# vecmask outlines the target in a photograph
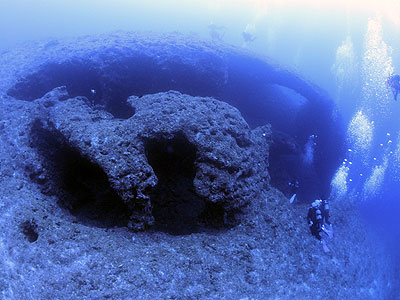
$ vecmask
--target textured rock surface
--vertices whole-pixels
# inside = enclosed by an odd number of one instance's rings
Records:
[[[53,136],[61,135],[63,139],[61,148],[74,148],[92,163],[97,165],[104,171],[112,188],[133,212],[131,223],[132,228],[141,229],[153,223],[153,207],[157,216],[165,221],[175,223],[176,228],[182,222],[192,224],[203,214],[211,214],[217,210],[220,215],[217,219],[221,224],[233,222],[233,213],[242,209],[269,187],[268,164],[268,154],[270,131],[267,125],[252,132],[237,110],[229,105],[211,98],[193,97],[175,92],[170,92],[129,98],[129,102],[135,110],[135,114],[127,120],[114,119],[109,113],[94,110],[87,105],[84,98],[76,98],[63,101],[58,101],[65,99],[65,89],[59,88],[47,94],[41,99],[35,102],[41,104],[44,115],[40,121],[43,126],[33,130],[35,142],[42,151],[50,151],[51,145],[44,147],[39,145]],[[58,171],[53,167],[46,176],[50,178],[58,178]],[[37,131],[45,126],[49,136],[38,136]],[[49,155],[44,154],[42,163],[48,165]]]
[[[394,263],[373,238],[353,207],[331,202],[332,221],[335,229],[335,237],[327,243],[332,252],[324,254],[318,241],[311,236],[305,220],[307,205],[289,205],[287,198],[274,189],[265,192],[263,196],[253,199],[239,225],[228,229],[203,231],[184,235],[172,235],[156,230],[135,233],[123,227],[95,226],[58,205],[57,196],[50,193],[42,194],[39,188],[46,183],[36,184],[26,174],[36,170],[40,180],[46,181],[40,157],[31,146],[30,132],[36,118],[45,118],[47,109],[43,109],[43,104],[0,98],[0,149],[0,228],[0,294],[3,299],[219,299],[371,299],[397,299],[399,294],[394,291],[398,280],[393,269]],[[30,229],[37,233],[37,241],[30,242],[31,236],[25,232],[26,224],[32,224]],[[89,110],[98,122],[110,120]],[[51,102],[47,97],[47,106],[51,108]],[[251,133],[260,136],[256,130]]]
[[[131,232],[120,221],[131,216],[123,215],[131,210],[120,196],[114,193],[108,178],[118,173],[93,150],[95,142],[106,150],[112,148],[110,142],[99,139],[82,143],[78,137],[85,132],[91,133],[87,125],[108,124],[116,129],[111,134],[116,141],[127,132],[120,130],[132,120],[118,120],[105,111],[93,111],[90,91],[75,99],[68,99],[65,89],[59,88],[39,100],[32,102],[18,100],[0,93],[0,249],[0,299],[7,299],[208,299],[338,299],[375,300],[398,299],[398,275],[394,263],[358,216],[354,207],[340,203],[331,202],[332,221],[335,229],[335,237],[327,243],[332,252],[324,254],[319,243],[310,234],[305,219],[307,206],[300,204],[289,205],[287,198],[273,188],[254,198],[245,208],[239,224],[234,227],[193,231],[189,234],[171,235],[155,227],[143,232]],[[108,50],[107,45],[117,45],[111,56],[127,44],[137,44],[150,52],[159,47],[156,55],[164,53],[161,46],[150,47],[152,38],[141,44],[117,34],[113,40],[85,37],[81,46],[55,42],[25,49],[16,57],[14,51],[1,56],[1,85],[3,92],[17,82],[17,78],[37,71],[44,62],[64,56],[66,61],[74,57],[99,56],[92,46]],[[151,131],[147,131],[144,146],[157,179],[168,169],[157,163],[157,152],[167,153],[183,144],[188,151],[178,151],[193,159],[193,148],[186,140],[166,135],[161,140],[174,141],[172,149],[165,143],[155,143]],[[262,127],[248,132],[255,152],[261,153],[265,144]],[[165,46],[172,58],[175,53],[173,49],[186,49],[186,55],[192,50],[194,59],[200,46],[182,41]],[[171,161],[188,175],[192,174],[193,168],[183,168],[171,155]],[[132,98],[131,102],[137,103],[134,118],[140,115],[140,99]],[[68,102],[77,106],[82,114],[74,114],[72,109],[64,105]],[[266,171],[259,169],[254,179],[266,178]],[[232,60],[227,74],[232,78],[235,65]],[[237,205],[243,200],[233,199],[226,207]],[[160,201],[157,216],[164,222]],[[117,180],[113,183],[123,191],[124,183]],[[105,199],[112,199],[112,208],[107,204],[101,209]],[[120,160],[125,156],[117,151],[114,156]],[[250,74],[249,68],[236,83]],[[67,189],[68,193],[54,193],[54,187],[59,191]],[[99,127],[104,135],[110,128]],[[55,182],[62,182],[61,186],[51,186]],[[41,97],[58,84],[44,91]],[[158,193],[149,195],[152,201]],[[238,92],[237,99],[246,95]],[[223,171],[224,164],[215,169]],[[108,154],[106,158],[111,160],[113,155]],[[234,140],[228,134],[226,139]],[[48,177],[49,171],[55,177]],[[37,54],[27,53],[28,49]],[[191,58],[181,58],[187,62]]]
[[[133,113],[126,101],[127,97],[134,95],[138,96],[171,90],[195,96],[208,96],[227,102],[240,110],[242,115],[252,128],[270,123],[273,130],[278,130],[292,136],[301,150],[311,134],[319,136],[315,156],[315,176],[310,180],[309,176],[302,178],[303,171],[301,166],[297,168],[277,155],[274,160],[282,160],[281,166],[286,169],[288,175],[283,182],[297,177],[301,183],[299,195],[305,201],[309,201],[308,196],[319,196],[329,189],[330,180],[344,152],[344,128],[328,94],[296,73],[276,64],[264,57],[258,57],[241,49],[227,45],[214,43],[178,34],[169,34],[163,35],[119,32],[110,35],[88,36],[68,40],[40,42],[31,43],[0,55],[0,94],[6,94],[18,99],[31,101],[40,97],[54,88],[65,85],[71,97],[85,96],[94,104],[120,118],[129,118]]]

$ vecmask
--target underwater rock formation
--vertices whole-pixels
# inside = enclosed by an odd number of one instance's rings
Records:
[[[331,146],[338,139],[332,128],[339,123],[332,118],[330,108],[319,97],[312,86],[279,68],[271,71],[272,65],[239,50],[175,35],[155,38],[150,35],[117,34],[112,36],[86,37],[78,40],[42,43],[0,54],[0,261],[0,299],[7,299],[258,299],[336,299],[373,300],[396,299],[399,294],[395,289],[398,279],[394,262],[376,241],[351,205],[332,201],[330,213],[336,235],[328,243],[330,253],[324,253],[318,240],[311,236],[305,217],[308,206],[301,203],[290,204],[285,196],[273,187],[258,194],[268,180],[267,160],[274,161],[279,155],[300,156],[305,142],[314,129],[303,125],[306,119],[318,130],[331,134],[330,151],[326,152],[327,142],[318,142],[315,155],[316,166],[322,154],[327,162],[338,154]],[[268,82],[279,82],[279,74],[300,86],[306,86],[304,93],[313,105],[294,107],[273,85],[265,84],[268,78],[252,76],[254,66],[278,77]],[[253,128],[270,121],[284,133],[276,131],[272,153],[268,155],[269,127]],[[135,232],[125,227],[129,221],[134,228],[155,222],[148,230]],[[251,128],[246,125],[236,109],[209,97],[210,95],[238,107]],[[190,96],[173,92],[154,94],[174,90],[191,89]],[[235,226],[229,226],[237,211],[242,211]],[[287,118],[280,124],[279,104]],[[277,162],[288,171],[294,165]],[[293,133],[297,128],[304,142]],[[149,213],[144,209],[149,202],[152,208]],[[99,68],[102,72],[100,77],[93,76]],[[226,119],[225,110],[234,116]],[[326,112],[317,118],[315,112]],[[304,119],[296,119],[301,111]],[[165,103],[168,96],[173,103]],[[212,183],[212,174],[218,175]]]
[[[295,72],[290,71],[266,59],[234,47],[176,34],[158,35],[120,32],[110,35],[88,36],[68,41],[53,41],[38,43],[5,53],[0,59],[1,71],[0,94],[6,94],[15,98],[30,101],[41,97],[54,88],[65,85],[71,97],[84,96],[92,103],[119,118],[128,118],[133,114],[133,110],[126,101],[129,96],[134,95],[139,96],[172,90],[195,96],[213,97],[226,102],[239,109],[245,120],[253,128],[271,123],[273,131],[280,131],[291,136],[301,150],[310,135],[318,135],[312,176],[307,173],[304,177],[302,166],[293,165],[292,161],[278,155],[274,157],[274,161],[279,161],[280,168],[285,168],[287,175],[278,186],[286,183],[296,177],[300,182],[299,196],[304,198],[303,201],[310,202],[312,197],[328,194],[330,181],[343,154],[344,130],[340,117],[336,114],[333,102],[323,90],[303,78]],[[298,158],[303,153],[294,153]]]
[[[50,155],[44,151],[53,151],[50,146],[41,145],[58,136],[60,149],[70,148],[102,170],[107,177],[111,188],[116,192],[131,211],[130,227],[137,230],[156,223],[166,229],[178,232],[189,231],[199,223],[226,225],[235,223],[234,212],[238,212],[269,187],[268,162],[270,128],[266,126],[251,131],[248,125],[241,116],[238,110],[223,102],[210,98],[189,96],[173,91],[140,97],[132,96],[127,100],[135,112],[133,116],[126,120],[114,118],[111,114],[93,109],[87,104],[87,99],[79,97],[62,101],[65,97],[65,89],[58,88],[35,102],[48,107],[48,119],[41,119],[38,127],[33,129],[34,144],[40,148],[44,160],[43,165],[49,164]],[[53,167],[46,177],[51,178],[59,178],[58,173],[66,167]],[[42,131],[41,137],[37,131]]]

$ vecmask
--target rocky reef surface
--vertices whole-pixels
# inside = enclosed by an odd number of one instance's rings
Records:
[[[136,113],[127,120],[116,119],[109,113],[92,109],[83,96],[62,101],[68,97],[66,87],[59,87],[33,102],[39,104],[31,132],[31,145],[40,154],[40,159],[29,161],[26,169],[33,170],[28,176],[45,186],[44,190],[52,190],[59,195],[59,189],[67,190],[68,207],[87,206],[88,198],[94,201],[93,206],[106,205],[98,199],[105,199],[103,183],[96,182],[96,171],[106,176],[110,188],[121,198],[113,197],[114,201],[126,206],[126,210],[131,210],[129,227],[139,231],[156,222],[181,233],[201,221],[222,224],[235,223],[234,213],[247,205],[269,187],[269,179],[267,169],[270,132],[269,125],[251,130],[238,111],[229,105],[211,98],[195,97],[172,91],[139,97],[131,96],[128,101]],[[87,189],[89,185],[96,188],[88,195]]]
[[[331,201],[331,216],[336,236],[328,241],[329,253],[324,253],[320,244],[310,233],[305,218],[308,205],[300,203],[291,204],[281,192],[270,185],[268,166],[270,162],[271,128],[266,122],[260,127],[248,125],[237,108],[208,95],[170,91],[127,95],[118,113],[109,108],[117,91],[99,98],[87,88],[96,88],[90,84],[81,92],[70,86],[46,86],[35,95],[38,81],[29,81],[33,89],[17,89],[19,78],[27,84],[27,74],[34,74],[46,58],[59,56],[60,49],[67,53],[72,45],[53,42],[38,45],[47,55],[26,55],[19,66],[12,66],[10,57],[19,57],[9,53],[2,54],[1,60],[10,66],[9,73],[3,66],[0,102],[0,299],[290,299],[396,299],[395,289],[397,280],[391,260],[358,215],[357,210],[349,203]],[[74,55],[84,57],[107,57],[108,47],[92,49],[84,43],[75,48]],[[211,49],[179,39],[186,50],[195,48],[193,57],[209,54],[198,49]],[[298,80],[310,98],[319,95],[319,90]],[[107,37],[85,37],[85,41],[98,45],[106,45]],[[128,34],[110,37],[113,43],[122,38],[121,45],[130,40]],[[172,39],[166,48],[172,56],[177,39]],[[284,145],[285,135],[278,135]],[[161,62],[167,57],[159,53]],[[80,81],[83,77],[78,72],[76,76]],[[293,145],[291,136],[287,145]]]
[[[274,157],[270,175],[275,186],[280,187],[297,177],[301,183],[298,195],[304,201],[329,193],[330,180],[344,154],[344,127],[332,100],[326,92],[295,72],[289,70],[267,58],[257,56],[242,49],[178,34],[159,35],[150,33],[133,33],[119,32],[113,34],[75,38],[68,40],[54,40],[30,43],[4,53],[0,57],[0,93],[22,100],[31,101],[40,98],[53,89],[65,85],[71,97],[84,96],[94,105],[118,118],[128,118],[133,114],[133,110],[126,100],[131,95],[139,96],[172,90],[194,96],[212,97],[225,102],[237,108],[251,128],[271,124],[276,137],[281,132],[291,138],[296,147],[277,149],[274,153]],[[310,135],[318,136],[312,171],[304,173],[304,167],[301,163],[307,141]]]

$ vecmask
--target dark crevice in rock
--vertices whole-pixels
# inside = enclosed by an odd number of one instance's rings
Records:
[[[45,94],[56,87],[66,85],[71,97],[78,96],[85,96],[89,97],[91,94],[91,89],[99,90],[101,88],[99,78],[100,80],[100,72],[95,68],[91,67],[90,63],[82,61],[73,61],[66,63],[51,63],[43,65],[38,71],[23,78],[7,92],[9,95],[18,99],[31,101],[40,98]]]
[[[300,162],[301,150],[295,140],[286,134],[275,130],[272,134],[272,141],[269,153],[269,165],[268,169],[271,180],[271,185],[278,189],[290,198],[294,191],[288,183],[294,181],[299,177],[298,171],[301,167]]]
[[[195,159],[196,161],[196,147],[190,143],[182,133],[177,133],[171,138],[162,137],[154,139],[148,139],[145,143],[146,155],[149,163],[152,167],[158,179],[158,184],[151,193],[151,200],[153,208],[153,215],[155,219],[155,229],[165,231],[169,233],[177,235],[188,234],[199,231],[208,226],[216,227],[223,224],[224,209],[222,205],[215,205],[209,204],[201,197],[196,194],[193,182],[196,174]]]
[[[124,84],[119,83],[120,78],[115,78],[111,81],[108,79],[104,78],[98,67],[87,61],[79,60],[75,60],[67,63],[52,63],[42,66],[40,70],[24,78],[13,87],[8,90],[7,94],[17,99],[32,101],[42,97],[48,92],[59,86],[66,86],[70,97],[84,96],[88,99],[88,103],[97,108],[102,108],[110,113],[117,118],[126,119],[134,115],[134,111],[125,100],[132,94],[128,86],[141,84],[137,79],[125,74],[128,77],[123,79]],[[122,70],[114,70],[117,75]]]
[[[202,223],[207,224],[207,227],[220,229],[225,228],[229,228],[235,226],[239,224],[239,219],[236,217],[244,213],[238,209],[235,209],[228,211],[225,209],[223,204],[221,203],[205,202],[205,206],[203,211],[199,217],[199,219]]]
[[[119,227],[127,225],[131,212],[128,207],[110,186],[108,179],[101,167],[82,156],[79,151],[69,146],[64,137],[55,130],[45,129],[40,121],[35,121],[32,127],[31,134],[31,146],[34,147],[42,158],[43,172],[38,176],[37,172],[30,174],[32,179],[41,184],[44,193],[55,195],[58,197],[60,206],[68,211],[77,218],[78,221],[87,225],[107,228],[117,226]]]
[[[38,71],[23,78],[7,91],[8,95],[17,99],[31,101],[43,97],[46,93],[59,86],[66,86],[70,97],[84,96],[88,99],[90,104],[97,108],[101,108],[109,112],[117,118],[127,119],[134,114],[134,109],[125,101],[130,95],[140,96],[170,90],[177,90],[192,95],[204,96],[217,94],[218,80],[209,80],[217,76],[212,72],[205,75],[197,70],[178,61],[174,61],[161,65],[151,57],[139,54],[128,57],[119,58],[103,56],[105,66],[89,60],[73,60],[61,63],[49,63],[42,66]]]
[[[37,225],[35,220],[33,219],[29,220],[27,220],[23,222],[20,226],[20,229],[21,231],[24,235],[27,240],[31,243],[35,242],[38,238],[39,237],[38,230],[38,225]]]

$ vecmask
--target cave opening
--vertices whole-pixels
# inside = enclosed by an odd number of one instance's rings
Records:
[[[172,138],[164,137],[154,138],[146,140],[145,145],[147,160],[152,167],[158,179],[158,184],[151,193],[151,199],[156,230],[163,231],[176,235],[183,235],[197,232],[210,227],[216,228],[220,224],[224,214],[224,210],[222,206],[210,203],[203,198],[196,194],[195,188],[193,183],[196,173],[196,168],[195,163],[197,150],[195,146],[191,144],[183,134],[178,132],[174,134]]]
[[[112,188],[105,173],[100,166],[92,162],[81,154],[78,150],[70,146],[62,135],[53,129],[44,128],[41,122],[37,120],[33,124],[30,135],[31,143],[43,160],[42,162],[44,169],[39,172],[30,172],[31,179],[41,185],[43,193],[57,196],[59,206],[68,211],[75,217],[78,222],[86,225],[104,228],[121,227],[127,226],[131,212],[129,208]]]
[[[128,97],[134,95],[140,97],[146,94],[150,94],[172,90],[176,90],[190,95],[203,96],[217,95],[220,79],[220,75],[213,70],[209,72],[204,68],[198,69],[184,64],[178,60],[168,61],[161,65],[154,57],[140,54],[119,57],[103,55],[101,61],[93,61],[89,59],[73,59],[63,62],[53,62],[42,65],[37,71],[22,78],[7,91],[8,95],[20,100],[32,101],[42,97],[48,92],[57,87],[66,86],[70,97],[83,96],[88,99],[88,103],[95,108],[107,111],[117,118],[126,119],[130,118],[135,112],[127,101]]]
[[[20,100],[32,101],[42,97],[48,92],[59,86],[66,86],[68,92],[70,97],[85,96],[88,100],[88,104],[97,109],[105,110],[112,114],[115,118],[128,119],[134,114],[134,109],[127,103],[126,99],[133,94],[134,88],[127,87],[127,85],[142,84],[142,82],[136,78],[121,78],[127,74],[121,73],[121,67],[108,77],[106,77],[101,67],[86,60],[73,60],[62,63],[49,63],[42,66],[37,72],[30,74],[23,78],[7,91],[8,95]],[[134,70],[139,70],[137,65]]]

